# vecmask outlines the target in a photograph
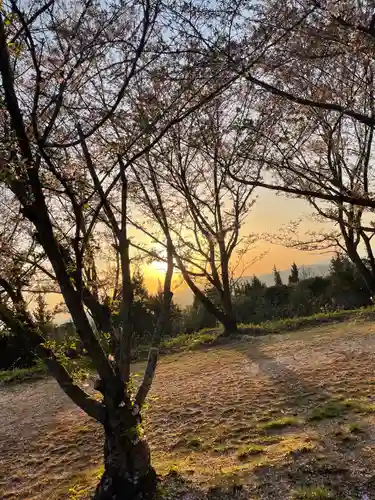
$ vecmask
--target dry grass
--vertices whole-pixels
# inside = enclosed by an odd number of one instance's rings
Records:
[[[152,448],[154,464],[160,474],[169,474],[169,480],[161,485],[166,498],[184,498],[183,491],[190,490],[191,498],[202,499],[204,491],[211,491],[209,498],[220,498],[218,488],[224,485],[232,499],[235,491],[243,498],[275,500],[326,498],[344,500],[375,497],[375,416],[375,407],[373,399],[375,379],[375,329],[370,322],[351,322],[281,335],[272,335],[198,352],[165,356],[159,366],[146,419],[146,431]],[[0,432],[1,475],[0,480],[0,498],[9,500],[64,499],[86,499],[91,486],[96,481],[101,463],[101,430],[76,409],[50,379],[1,389]],[[170,481],[176,489],[170,493]]]

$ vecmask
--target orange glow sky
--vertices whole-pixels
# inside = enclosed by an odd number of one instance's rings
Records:
[[[286,198],[273,192],[263,190],[258,192],[258,198],[243,228],[243,233],[277,233],[281,226],[311,213],[306,202],[301,200]],[[259,240],[255,249],[250,251],[245,261],[251,262],[255,256],[259,255],[266,251],[266,255],[244,271],[243,276],[259,275],[271,273],[274,265],[281,270],[288,269],[294,260],[298,266],[313,264],[329,260],[330,256],[324,253],[301,251]],[[163,264],[155,262],[144,269],[145,282],[151,292],[157,291],[158,281],[163,279]],[[306,231],[314,229],[314,223],[307,219],[302,230]]]
[[[244,233],[277,233],[281,226],[310,213],[308,205],[301,200],[291,199],[266,190],[258,191],[258,198],[244,226]],[[247,257],[249,263],[255,256],[267,251],[265,256],[243,272],[243,276],[261,275],[271,273],[274,265],[280,270],[289,269],[294,260],[298,266],[313,264],[329,260],[330,256],[325,253],[299,251],[287,248],[281,245],[274,245],[260,240],[255,249],[251,251]],[[156,293],[159,282],[163,282],[165,268],[163,263],[154,262],[153,264],[144,267],[143,271],[146,285],[151,293]],[[175,281],[175,301],[182,306],[188,305],[191,301],[191,294],[187,292],[186,285],[182,284],[178,275]],[[48,304],[52,307],[61,302],[61,295],[54,294],[49,296]],[[303,231],[314,230],[314,223],[307,219]],[[57,314],[57,322],[66,321],[67,313]]]

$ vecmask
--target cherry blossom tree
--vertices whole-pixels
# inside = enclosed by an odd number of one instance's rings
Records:
[[[243,257],[255,243],[256,237],[250,234],[244,234],[243,225],[255,201],[253,188],[232,179],[227,170],[231,168],[242,168],[247,161],[242,154],[256,139],[249,135],[245,125],[250,119],[251,103],[257,101],[257,95],[245,91],[242,101],[243,107],[237,105],[238,96],[243,90],[240,85],[235,85],[231,90],[216,98],[192,117],[170,130],[152,151],[133,165],[133,175],[138,187],[133,194],[142,213],[143,224],[132,222],[135,227],[147,235],[150,244],[140,248],[155,259],[167,261],[172,258],[185,281],[195,296],[224,327],[225,334],[237,332],[237,323],[232,306],[232,291],[233,279]]]
[[[206,5],[204,10],[193,4],[152,0],[100,1],[90,0],[59,2],[52,0],[20,3],[15,0],[3,0],[0,9],[0,74],[2,85],[0,92],[0,183],[2,200],[9,199],[7,215],[10,221],[1,240],[0,319],[10,329],[20,334],[43,361],[66,394],[90,416],[104,426],[104,473],[94,495],[95,500],[154,498],[156,478],[141,425],[141,412],[155,372],[158,349],[151,349],[143,381],[134,395],[130,385],[132,326],[131,254],[128,223],[138,211],[129,202],[133,166],[147,156],[169,132],[240,79],[240,72],[233,74],[217,56],[215,47],[221,40],[230,38],[232,10]],[[59,291],[98,376],[95,388],[101,395],[87,394],[67,370],[35,321],[27,292],[40,276]],[[111,317],[111,297],[97,286],[102,278],[101,258],[106,251],[111,251],[117,261],[121,322],[114,326]],[[158,339],[171,302],[171,283],[174,261],[168,252],[168,269],[164,285],[163,309],[155,334]],[[208,48],[197,34],[203,32],[213,44]],[[102,237],[110,230],[111,240]]]

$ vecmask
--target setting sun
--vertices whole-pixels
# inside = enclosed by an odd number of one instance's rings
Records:
[[[163,261],[159,261],[159,260],[157,261],[153,261],[150,266],[152,270],[153,271],[158,273],[165,274],[167,270],[167,263]]]
[[[148,266],[143,267],[143,271],[146,285],[148,289],[151,293],[155,293],[163,283],[167,269],[167,263],[163,261],[156,260],[146,265]],[[172,288],[174,288],[181,285],[181,275],[178,269],[177,270],[175,266],[172,282]]]

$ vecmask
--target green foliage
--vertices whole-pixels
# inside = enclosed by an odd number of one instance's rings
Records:
[[[300,279],[298,267],[292,263],[289,279],[289,285],[282,285],[279,271],[274,267],[274,273],[276,285],[268,287],[255,276],[246,282],[242,282],[234,286],[232,296],[234,314],[244,333],[257,334],[277,333],[337,321],[343,321],[352,316],[355,308],[372,304],[367,290],[362,279],[348,259],[340,255],[335,255],[332,259],[328,276]],[[173,303],[168,325],[162,333],[161,351],[166,352],[193,349],[205,344],[210,344],[216,340],[219,334],[217,320],[207,312],[204,306],[195,298],[192,306],[182,311]],[[163,294],[161,288],[154,296],[147,291],[142,274],[137,271],[133,276],[134,301],[132,314],[134,331],[133,344],[133,358],[146,358],[161,308]],[[73,370],[74,376],[80,378],[85,375],[85,370],[81,370],[80,363],[72,362],[86,353],[71,321],[58,326],[52,324],[43,296],[39,296],[34,316],[44,334],[64,365]],[[3,356],[0,360],[0,368],[31,366],[35,360],[34,355],[24,348],[22,338],[18,339],[13,335],[5,339],[0,337],[0,350]],[[110,301],[114,324],[120,328],[120,312],[121,296]],[[100,332],[100,339],[108,355],[112,352],[110,336],[104,332]],[[216,291],[208,287],[204,292],[216,306],[220,308],[220,301]],[[373,314],[370,306],[364,314]]]
[[[299,270],[295,262],[294,261],[291,267],[290,274],[288,278],[288,282],[290,285],[293,284],[297,284],[299,281]]]
[[[0,330],[0,370],[12,370],[22,368],[32,367],[36,362],[36,357],[34,352],[27,344],[25,337],[17,332],[12,332],[4,328]]]
[[[254,335],[263,335],[275,333],[282,333],[288,331],[292,331],[315,326],[326,324],[346,321],[352,319],[371,319],[375,317],[375,307],[369,307],[367,308],[348,310],[342,310],[330,312],[323,312],[308,316],[281,319],[272,321],[267,321],[258,324],[254,323],[243,324],[239,325],[242,332]]]
[[[254,275],[249,281],[242,282],[237,284],[234,288],[234,296],[236,300],[241,297],[246,296],[256,295],[256,291],[257,292],[263,293],[266,288],[267,288],[265,284],[260,281],[258,277]]]
[[[330,294],[332,298],[333,306],[345,308],[349,308],[358,307],[369,302],[369,297],[370,293],[364,281],[358,272],[356,268],[347,257],[339,253],[331,259],[329,272],[330,284]]]
[[[240,325],[241,334],[264,335],[286,332],[319,325],[357,319],[369,319],[375,317],[375,306],[366,309],[346,311],[339,311],[328,313],[320,313],[310,317],[290,318],[273,321],[269,321],[259,324],[250,324]],[[165,354],[198,349],[204,346],[214,345],[221,336],[221,329],[204,329],[198,332],[189,334],[181,334],[162,341],[160,347],[160,353]],[[39,375],[43,376],[46,372],[44,366],[40,364],[35,367],[25,369],[0,372],[0,381],[8,381],[26,380]],[[73,371],[73,375],[78,379],[85,378],[92,369],[90,358],[82,355],[73,360],[66,356],[64,362],[67,368]],[[375,405],[361,400],[348,399],[338,402],[343,410],[351,408],[355,411],[368,413],[375,411]],[[135,347],[133,351],[133,360],[147,359],[149,353],[150,345],[142,344]],[[326,409],[316,408],[313,420],[319,420],[319,414],[323,419]],[[133,378],[130,385],[134,386]]]
[[[51,349],[62,366],[64,366],[75,382],[78,382],[84,380],[88,377],[89,373],[92,368],[90,358],[81,356],[82,352],[78,351],[77,340],[73,338],[59,343],[54,340],[46,340],[44,343],[45,347]]]
[[[156,294],[150,294],[147,289],[144,282],[144,277],[140,271],[136,271],[132,277],[133,295],[132,316],[134,340],[134,346],[151,342],[155,329],[156,324],[161,311],[163,298],[163,292],[160,287]],[[169,320],[167,324],[166,329],[163,333],[163,337],[168,337],[179,332],[179,325],[181,312],[177,305],[172,302]],[[112,301],[112,316],[115,326],[119,327],[121,319],[120,314],[121,296],[119,295],[115,301]]]
[[[136,441],[135,442],[142,437],[144,432],[143,428],[141,424],[137,424],[137,425],[128,429],[126,433],[127,438],[132,441]]]
[[[375,404],[371,403],[366,400],[360,399],[347,398],[343,400],[342,401],[342,405],[347,409],[353,410],[354,412],[359,413],[371,413],[375,412]]]
[[[252,323],[256,324],[286,318],[307,317],[323,312],[333,312],[343,310],[348,310],[371,305],[370,294],[362,278],[351,263],[345,258],[339,255],[332,259],[329,276],[312,277],[301,280],[297,266],[293,263],[289,279],[289,285],[283,285],[279,277],[279,273],[274,267],[274,273],[276,285],[268,287],[261,284],[259,280],[253,278],[248,282],[236,286],[233,295],[233,307],[235,315],[239,323]]]
[[[339,417],[345,411],[345,407],[342,403],[338,401],[339,402],[330,402],[326,404],[321,407],[314,408],[310,416],[310,420],[320,421],[321,420]]]
[[[311,414],[310,419],[317,421],[326,419],[331,418],[336,418],[346,414],[347,412],[352,411],[356,413],[371,413],[375,412],[375,404],[369,403],[368,401],[359,399],[347,399],[342,400],[330,401],[322,406],[314,409]]]
[[[352,423],[348,425],[348,431],[351,433],[355,434],[359,434],[363,432],[363,429],[361,424],[359,423]]]
[[[211,344],[217,339],[219,335],[218,331],[211,332],[207,332],[203,330],[195,334],[181,334],[176,337],[166,340],[161,343],[161,349],[170,352],[176,350],[190,350],[198,347],[204,345]]]
[[[199,331],[205,328],[212,328],[217,326],[217,319],[209,313],[201,302],[195,297],[192,306],[186,308],[182,317],[180,326],[183,332],[190,333]],[[211,288],[206,288],[205,294],[211,301],[214,304],[218,307],[220,307],[220,302],[217,295],[217,291]]]

